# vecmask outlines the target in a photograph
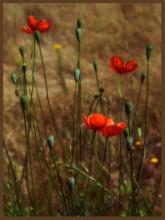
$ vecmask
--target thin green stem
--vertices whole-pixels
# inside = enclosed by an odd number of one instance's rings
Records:
[[[66,160],[65,157],[65,152],[62,141],[59,135],[56,124],[52,109],[50,103],[48,90],[47,79],[46,75],[45,66],[42,53],[40,43],[38,42],[39,49],[42,63],[44,73],[44,77],[46,89],[46,95],[47,99],[50,112],[53,120],[53,124],[56,132],[57,137],[60,143],[62,150],[64,162]]]

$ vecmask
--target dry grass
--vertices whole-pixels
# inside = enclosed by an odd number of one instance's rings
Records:
[[[4,113],[3,118],[4,123],[3,127],[4,133],[4,138],[19,169],[21,169],[23,161],[25,143],[23,125],[23,120],[18,98],[14,95],[14,87],[11,82],[10,78],[10,74],[15,71],[20,71],[16,66],[16,62],[20,57],[18,49],[20,45],[25,47],[25,58],[28,65],[28,77],[30,80],[30,65],[29,60],[32,43],[32,37],[20,31],[20,27],[26,25],[26,20],[29,15],[33,15],[40,19],[47,19],[51,22],[52,26],[50,31],[42,35],[41,43],[42,45],[52,106],[56,117],[59,129],[65,143],[70,143],[71,139],[71,135],[70,131],[72,124],[72,118],[71,116],[73,104],[74,87],[73,72],[76,66],[77,60],[77,45],[75,35],[76,19],[81,17],[83,21],[83,30],[81,48],[81,65],[83,104],[83,112],[87,111],[86,99],[90,90],[95,94],[97,90],[96,84],[92,63],[95,58],[99,63],[99,76],[100,84],[105,87],[105,94],[111,102],[111,114],[115,120],[119,120],[119,113],[117,108],[119,101],[117,90],[117,75],[110,70],[108,62],[111,56],[115,55],[119,55],[127,59],[128,55],[132,59],[136,59],[139,65],[137,69],[133,74],[133,93],[130,84],[130,76],[129,74],[122,77],[122,90],[125,97],[136,100],[140,83],[140,73],[146,70],[145,47],[147,43],[151,42],[154,48],[150,64],[151,67],[149,107],[148,114],[148,125],[149,125],[147,142],[149,149],[149,159],[152,155],[160,157],[160,135],[161,95],[160,91],[161,75],[161,9],[160,4],[108,4],[110,3],[84,4],[59,3],[57,4],[14,4],[4,4],[4,40],[3,45],[4,61],[3,86],[4,100],[3,109]],[[51,134],[51,123],[45,98],[45,91],[42,67],[39,60],[39,54],[38,52],[36,64],[36,79],[39,91],[42,98],[47,120],[47,125]],[[57,73],[57,58],[53,46],[56,42],[62,45],[61,53],[63,58],[64,74],[68,91],[67,96],[63,91],[60,79]],[[142,121],[144,116],[145,92],[145,83],[144,83],[140,106],[141,112],[138,116],[138,125],[142,127]],[[125,41],[128,41],[129,51],[129,55],[125,47]],[[151,171],[155,173],[160,173],[151,166]],[[150,181],[153,187],[155,182]]]

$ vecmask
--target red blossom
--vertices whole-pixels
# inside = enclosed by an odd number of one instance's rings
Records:
[[[88,118],[84,113],[82,114],[84,121],[84,122],[87,128],[92,130],[96,130],[94,131],[102,129],[107,125],[109,118],[101,114],[95,113],[96,114],[91,114]]]
[[[124,74],[132,71],[136,69],[137,67],[137,62],[135,60],[129,61],[126,63],[124,63],[121,57],[117,56],[113,56],[110,60],[109,64],[110,64],[111,69],[115,72],[120,74]]]
[[[49,22],[47,20],[43,20],[39,21],[33,16],[29,16],[27,20],[27,21],[29,27],[21,27],[21,30],[27,33],[31,33],[29,34],[35,33],[33,32],[37,30],[41,33],[43,33],[49,30],[51,26]]]
[[[110,118],[107,124],[103,129],[99,130],[99,131],[102,135],[111,137],[121,134],[126,127],[126,124],[123,122],[119,122],[121,123],[115,124]]]

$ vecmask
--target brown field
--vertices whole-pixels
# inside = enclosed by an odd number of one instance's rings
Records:
[[[45,63],[48,82],[50,99],[60,134],[63,139],[67,152],[72,136],[72,114],[74,91],[74,84],[73,72],[76,67],[77,61],[77,44],[75,34],[76,21],[80,16],[83,21],[81,47],[81,67],[82,89],[82,102],[83,112],[87,113],[88,105],[86,101],[90,90],[93,94],[97,93],[97,86],[92,64],[93,60],[97,59],[99,64],[99,71],[98,75],[100,84],[105,88],[105,96],[110,101],[111,115],[115,121],[119,121],[120,114],[119,107],[120,100],[118,95],[117,86],[117,74],[113,73],[109,67],[109,60],[112,56],[117,55],[121,56],[126,60],[128,57],[137,61],[138,67],[133,73],[129,73],[123,76],[121,80],[121,87],[124,97],[131,99],[135,102],[137,98],[140,82],[140,73],[146,71],[146,66],[145,47],[147,43],[152,43],[154,48],[150,62],[150,79],[149,102],[148,111],[147,158],[143,175],[145,183],[154,188],[160,173],[161,157],[161,133],[160,129],[161,113],[161,8],[160,4],[119,4],[115,3],[79,4],[72,3],[44,4],[24,4],[9,3],[11,4],[4,4],[3,25],[3,131],[4,139],[9,149],[11,156],[16,164],[17,170],[22,170],[22,166],[25,153],[25,138],[22,113],[18,97],[15,94],[15,89],[10,78],[12,72],[21,72],[19,46],[25,46],[25,60],[27,63],[27,77],[31,81],[30,58],[29,60],[32,44],[32,36],[20,31],[20,27],[27,25],[26,20],[29,15],[33,15],[40,19],[46,19],[50,21],[52,26],[50,30],[41,36],[41,43]],[[46,100],[45,86],[42,67],[39,55],[39,49],[36,52],[36,64],[35,75],[46,118],[46,123],[50,134],[53,133],[52,128],[52,123]],[[64,86],[58,73],[59,64],[58,64],[56,51],[53,47],[54,44],[62,44],[60,51],[62,56],[63,75],[65,80],[67,91],[64,90]],[[146,81],[144,83],[140,100],[137,125],[143,128]],[[159,158],[159,164],[150,164],[150,157],[155,157]],[[160,214],[160,199],[155,209]],[[37,102],[36,107],[39,119],[40,113]],[[88,157],[88,151],[85,151],[83,157]],[[126,48],[126,42],[128,42],[128,52]],[[57,140],[57,152],[59,146]],[[44,143],[46,146],[46,137]]]

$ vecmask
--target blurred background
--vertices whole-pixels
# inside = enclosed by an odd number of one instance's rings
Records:
[[[82,88],[82,100],[83,112],[87,113],[88,105],[87,100],[89,92],[93,94],[97,93],[97,87],[92,62],[97,58],[99,65],[98,77],[101,86],[105,88],[105,95],[110,102],[111,114],[116,121],[119,121],[120,114],[119,107],[120,101],[117,90],[117,74],[113,73],[109,67],[109,60],[112,56],[117,55],[121,56],[125,60],[130,59],[136,60],[138,64],[138,68],[133,72],[122,76],[121,83],[121,87],[124,97],[131,99],[135,105],[140,85],[140,77],[141,73],[146,71],[146,59],[145,50],[146,44],[151,43],[154,47],[150,63],[150,82],[148,120],[148,134],[147,138],[148,156],[145,166],[147,167],[146,172],[143,173],[146,183],[154,187],[156,183],[159,172],[160,174],[161,146],[160,122],[161,114],[161,93],[160,89],[161,85],[161,4],[143,4],[139,3],[135,4],[102,3],[55,3],[51,4],[27,3],[29,4],[6,3],[3,9],[3,117],[3,126],[4,138],[9,149],[11,155],[17,166],[18,170],[22,168],[25,151],[24,149],[25,143],[22,112],[20,106],[19,99],[15,94],[15,87],[12,83],[10,77],[13,72],[21,73],[21,57],[19,53],[19,46],[25,46],[25,60],[27,64],[27,75],[30,80],[31,75],[30,66],[30,57],[32,46],[32,36],[21,31],[19,27],[27,26],[27,17],[30,15],[36,16],[37,20],[47,19],[51,24],[51,30],[41,35],[41,43],[45,64],[51,102],[61,135],[66,143],[71,143],[72,110],[73,108],[74,82],[73,72],[77,64],[77,43],[75,32],[77,18],[82,18],[83,23],[81,45],[81,66]],[[36,69],[35,73],[37,84],[44,108],[47,126],[51,133],[51,122],[46,100],[46,96],[44,82],[43,73],[38,50],[36,51]],[[143,128],[146,81],[142,88],[142,94],[140,100],[137,124]],[[158,163],[154,164],[149,162],[152,157],[158,158]],[[59,63],[59,52],[61,58]],[[160,211],[160,207],[156,208]]]

